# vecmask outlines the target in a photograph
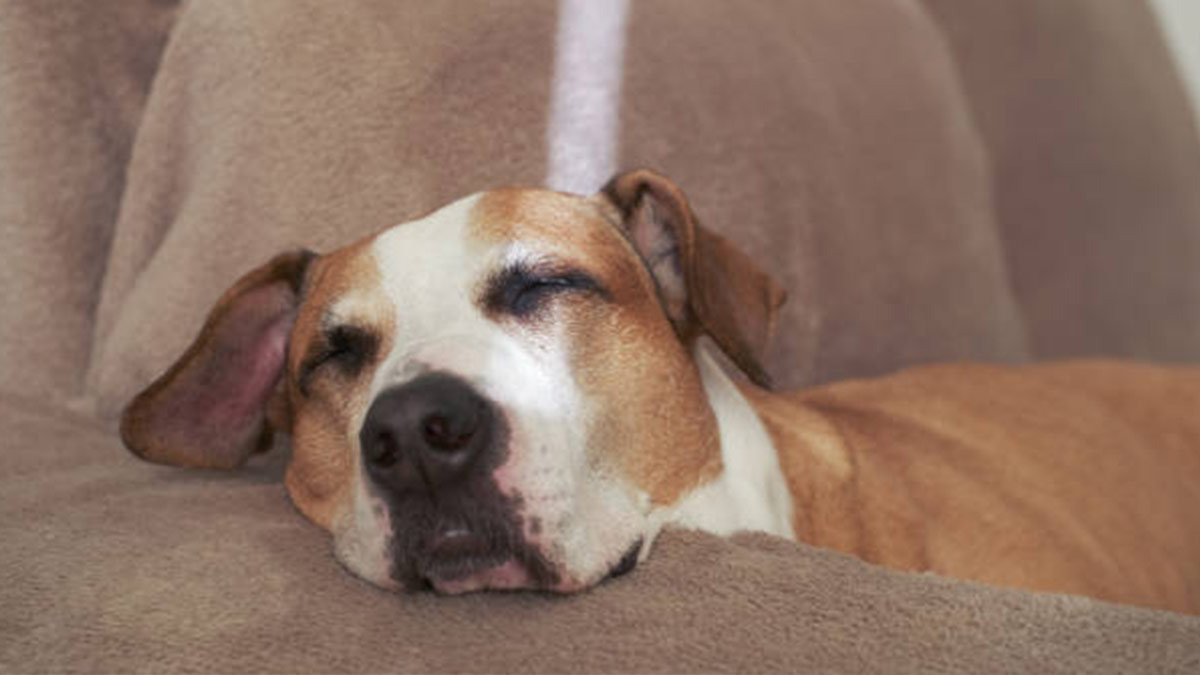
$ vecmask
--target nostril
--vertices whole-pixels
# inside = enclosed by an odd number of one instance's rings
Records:
[[[431,493],[452,487],[476,475],[475,471],[483,460],[495,457],[497,430],[492,404],[480,395],[468,384],[451,375],[432,373],[387,389],[378,394],[368,410],[359,431],[359,461],[372,480],[381,486],[405,493],[409,491]]]
[[[461,416],[456,424],[444,414],[434,413],[422,418],[421,429],[424,439],[429,446],[436,449],[450,451],[460,449],[468,443],[475,432],[476,422],[473,416]]]
[[[373,465],[380,468],[387,468],[392,466],[397,462],[399,447],[394,435],[389,431],[384,431],[379,433],[369,451],[367,459]]]

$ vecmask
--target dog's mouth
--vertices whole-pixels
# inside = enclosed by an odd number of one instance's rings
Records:
[[[559,575],[537,548],[520,536],[519,529],[504,522],[485,520],[481,522],[460,521],[431,528],[423,534],[409,530],[406,537],[398,532],[395,556],[395,575],[402,586],[412,591],[429,590],[447,594],[455,594],[487,589],[502,590],[552,588],[559,582]]]
[[[454,527],[435,534],[429,541],[423,554],[413,561],[414,573],[420,577],[421,586],[442,592],[465,592],[476,587],[507,588],[517,588],[531,581],[529,573],[507,546],[499,546],[487,536],[466,527]]]
[[[639,538],[606,568],[578,572],[560,558],[578,555],[579,551],[559,551],[553,535],[546,531],[539,516],[528,511],[521,492],[503,493],[487,466],[437,493],[414,489],[384,493],[383,499],[390,514],[390,578],[397,586],[410,591],[432,590],[439,593],[456,594],[482,590],[536,590],[566,593],[578,591],[605,580],[626,574],[635,567],[644,542]]]
[[[554,590],[559,587],[560,576],[535,547],[523,541],[515,541],[507,533],[466,526],[454,526],[441,529],[424,541],[422,545],[412,548],[413,553],[404,559],[397,559],[397,568],[402,571],[402,584],[411,591],[429,590],[444,594],[458,594],[483,590]],[[626,575],[636,567],[643,541],[638,538],[599,581],[604,581]]]
[[[465,527],[447,529],[437,534],[431,539],[423,566],[425,575],[437,579],[453,580],[501,562],[501,556],[489,544],[484,537]]]
[[[636,567],[641,551],[643,544],[643,539],[638,538],[631,546],[615,565],[610,569],[605,579],[611,579],[626,575]]]

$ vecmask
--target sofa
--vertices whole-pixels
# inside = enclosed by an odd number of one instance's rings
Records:
[[[635,572],[578,595],[387,593],[338,568],[325,534],[290,507],[282,483],[287,438],[237,472],[182,470],[143,464],[124,451],[115,429],[122,405],[184,350],[216,298],[237,276],[287,247],[325,250],[491,185],[528,184],[594,191],[615,168],[653,166],[683,186],[703,221],[745,249],[790,292],[768,363],[779,387],[809,386],[937,361],[976,360],[1006,363],[1094,355],[1176,362],[1200,361],[1200,145],[1191,112],[1150,7],[1135,0],[801,0],[784,4],[673,0],[590,3],[571,0],[358,0],[86,1],[0,0],[0,616],[0,672],[1200,672],[1200,617],[883,569],[840,554],[751,532],[727,538],[669,530]]]

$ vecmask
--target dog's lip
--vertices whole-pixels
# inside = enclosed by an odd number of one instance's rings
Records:
[[[643,539],[639,538],[631,546],[619,560],[610,570],[606,577],[608,579],[616,578],[627,574],[635,568],[637,564],[643,544]]]
[[[426,579],[432,589],[441,594],[453,595],[482,590],[517,590],[534,588],[533,581],[530,576],[528,567],[513,557],[500,562],[478,569],[469,574],[457,576],[450,578]]]
[[[409,586],[413,590],[433,590],[442,594],[456,594],[487,589],[500,590],[537,589],[573,592],[595,584],[562,584],[540,582],[536,580],[532,570],[519,554],[502,547],[498,548],[483,535],[466,527],[449,527],[441,530],[427,540],[424,554],[418,558],[414,569],[417,586]],[[599,580],[604,581],[626,575],[636,567],[645,541],[639,537]]]
[[[431,544],[431,548],[436,548],[443,545],[454,545],[460,542],[470,541],[478,539],[478,536],[471,530],[465,527],[453,527],[443,529],[432,538]]]
[[[448,527],[431,537],[426,547],[426,554],[433,561],[450,561],[456,558],[497,557],[496,552],[487,540],[478,533],[466,527]]]
[[[487,570],[503,565],[512,560],[512,553],[496,547],[487,537],[477,531],[464,527],[450,527],[440,531],[428,540],[421,560],[418,564],[418,571],[423,580],[437,589],[451,582],[457,582],[469,579]]]
[[[490,548],[484,538],[472,530],[464,527],[445,528],[430,539],[427,549],[429,556],[433,558],[451,558],[477,555],[490,552]]]

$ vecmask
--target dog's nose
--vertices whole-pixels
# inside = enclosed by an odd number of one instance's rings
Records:
[[[368,473],[378,485],[400,491],[421,490],[433,492],[453,484],[466,475],[491,445],[494,425],[492,407],[468,384],[455,376],[444,373],[431,373],[382,392],[371,405],[360,431],[360,441],[364,463]]]

